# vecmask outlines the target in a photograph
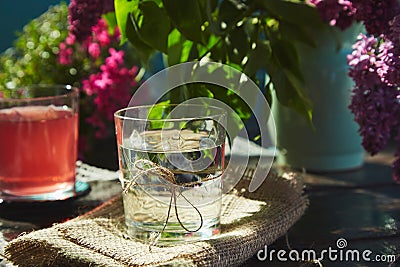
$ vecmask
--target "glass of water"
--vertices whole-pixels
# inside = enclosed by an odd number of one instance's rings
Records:
[[[166,104],[131,107],[117,111],[115,115],[116,134],[119,154],[119,164],[121,172],[120,180],[123,188],[123,197],[125,221],[129,235],[133,237],[152,244],[168,244],[180,242],[207,239],[220,233],[220,221],[222,186],[222,178],[224,163],[226,112],[221,108],[209,106],[189,104],[172,105]]]

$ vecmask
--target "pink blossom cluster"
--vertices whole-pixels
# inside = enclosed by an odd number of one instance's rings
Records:
[[[89,96],[94,96],[93,102],[96,107],[96,109],[94,113],[85,120],[97,128],[96,135],[97,138],[103,138],[107,133],[107,128],[105,121],[113,121],[113,114],[119,109],[127,106],[130,100],[132,88],[136,86],[136,82],[135,78],[137,74],[138,68],[135,66],[129,69],[124,66],[124,51],[118,51],[110,47],[109,52],[110,56],[106,58],[105,63],[100,66],[100,71],[97,73],[91,74],[90,77],[82,82],[83,86],[83,91]]]
[[[111,46],[118,46],[120,38],[120,33],[118,28],[116,27],[113,34],[110,34],[106,21],[103,19],[99,19],[96,25],[91,27],[91,33],[86,39],[81,42],[79,42],[74,34],[70,31],[64,42],[60,43],[59,47],[60,49],[59,51],[58,62],[63,65],[72,65],[74,60],[80,61],[83,53],[83,55],[88,55],[92,58],[93,62],[101,56],[102,51],[106,51]]]
[[[90,27],[90,34],[84,39],[79,39],[71,30],[66,40],[59,45],[59,50],[58,63],[78,70],[80,79],[79,81],[82,94],[82,108],[81,125],[90,124],[93,128],[95,137],[100,139],[107,136],[112,126],[114,112],[128,105],[133,91],[137,84],[135,79],[137,75],[138,67],[129,65],[126,61],[126,56],[124,50],[118,50],[120,39],[120,33],[117,26],[111,33],[106,21],[103,19],[98,19],[96,24]],[[87,136],[81,135],[79,138],[79,146],[80,154],[88,149],[88,141]]]
[[[328,22],[332,26],[336,26],[343,30],[349,27],[355,21],[363,22],[368,33],[376,35],[380,35],[382,33],[387,33],[390,21],[399,13],[400,9],[397,0],[307,0],[308,3],[316,6],[320,15],[323,20]]]

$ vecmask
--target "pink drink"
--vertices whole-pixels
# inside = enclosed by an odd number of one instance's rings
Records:
[[[78,114],[67,108],[51,106],[36,106],[16,107],[0,110],[0,192],[12,195],[21,196],[38,195],[59,191],[73,190],[75,181],[75,163],[77,155],[78,121]]]

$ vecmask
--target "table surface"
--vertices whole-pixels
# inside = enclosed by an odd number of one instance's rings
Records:
[[[390,163],[394,160],[392,154],[390,150],[373,157],[367,157],[364,166],[356,170],[336,173],[304,174],[305,184],[305,191],[310,201],[309,207],[303,217],[288,231],[287,235],[280,238],[266,249],[260,252],[259,256],[268,255],[271,259],[260,260],[256,255],[243,265],[246,266],[319,266],[318,263],[292,261],[289,255],[290,249],[299,253],[313,249],[318,257],[324,250],[335,249],[338,259],[334,259],[335,252],[330,255],[324,254],[323,266],[400,266],[398,263],[379,262],[375,261],[367,262],[361,258],[363,252],[367,250],[371,251],[367,256],[373,261],[376,255],[382,259],[398,255],[400,250],[400,233],[399,229],[400,215],[400,187],[392,180]],[[119,181],[113,181],[91,182],[91,191],[87,195],[71,200],[48,203],[18,204],[0,204],[0,251],[6,242],[16,237],[23,232],[28,232],[50,226],[54,223],[62,222],[88,211],[115,195],[121,192]],[[360,256],[360,261],[354,261],[349,253],[346,260],[345,252],[350,250],[357,250]],[[279,259],[276,253],[281,250],[285,250],[286,254]],[[341,246],[345,240],[348,246],[339,249],[337,245]],[[275,249],[275,254],[265,254],[264,251],[270,252]],[[0,255],[0,266],[5,264]],[[339,250],[343,252],[341,261]],[[337,243],[340,238],[341,244]]]

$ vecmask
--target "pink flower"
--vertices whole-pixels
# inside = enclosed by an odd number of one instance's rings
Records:
[[[100,66],[100,72],[90,75],[89,79],[82,81],[83,89],[86,94],[93,97],[93,102],[97,111],[85,120],[96,128],[96,137],[100,138],[106,133],[106,122],[111,122],[115,111],[126,106],[130,102],[132,88],[136,85],[135,77],[136,77],[138,68],[135,66],[129,69],[124,66],[124,51],[118,51],[111,47],[109,50],[110,55],[106,59],[104,64]]]
[[[88,46],[88,51],[91,56],[95,59],[99,58],[100,54],[101,54],[101,50],[99,44],[97,43],[90,43]]]
[[[111,79],[110,78],[108,73],[104,72],[98,75],[98,79],[94,81],[94,85],[98,88],[104,90],[106,90],[108,86],[110,86],[112,85],[114,81]]]
[[[104,19],[100,19],[96,25],[92,27],[92,29],[93,37],[96,42],[98,41],[102,47],[108,47],[111,42],[118,42],[119,35],[114,37],[115,36],[110,36],[106,22]]]
[[[68,45],[73,45],[75,43],[76,39],[75,35],[71,33],[70,32],[65,40],[65,43]]]
[[[118,51],[113,48],[110,48],[109,51],[110,55],[107,59],[106,57],[106,65],[110,67],[111,68],[116,68],[121,64],[123,63],[124,51]]]
[[[58,59],[58,63],[62,65],[68,65],[72,63],[72,60],[73,50],[71,47],[67,47],[65,43],[60,43],[59,47],[60,49]]]

